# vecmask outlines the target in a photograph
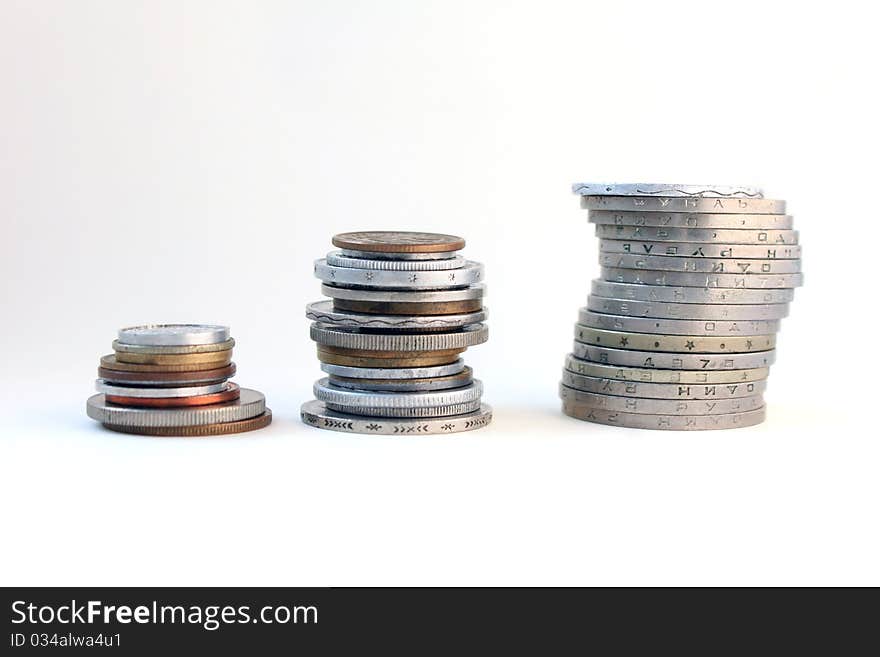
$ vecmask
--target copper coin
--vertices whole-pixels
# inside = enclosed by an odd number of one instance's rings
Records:
[[[228,349],[223,351],[203,353],[173,354],[116,352],[116,358],[117,362],[132,364],[151,365],[155,366],[200,364],[212,368],[216,368],[224,366],[231,362],[232,350]]]
[[[129,372],[102,367],[98,367],[98,376],[113,384],[126,385],[149,385],[157,387],[177,387],[189,385],[206,385],[212,383],[221,382],[235,375],[236,367],[233,362],[225,367],[194,372]]]
[[[220,362],[194,363],[190,363],[171,365],[161,365],[139,364],[124,362],[119,361],[114,353],[100,357],[100,367],[107,369],[117,371],[144,373],[177,373],[213,370],[224,367],[230,363]]]
[[[200,406],[237,400],[240,396],[240,390],[237,384],[229,382],[225,391],[215,393],[185,397],[159,398],[145,398],[120,396],[105,394],[106,402],[118,405],[136,407],[164,408],[169,407]]]
[[[195,426],[175,427],[139,427],[114,425],[103,423],[104,427],[111,430],[124,433],[151,436],[176,437],[199,437],[214,436],[251,431],[263,428],[269,425],[272,420],[271,410],[267,408],[263,414],[246,420],[222,423]]]
[[[465,239],[450,235],[433,233],[402,231],[362,231],[336,234],[332,239],[333,245],[339,248],[362,251],[388,253],[430,253],[456,251],[465,247]]]
[[[449,355],[444,352],[428,352],[429,355],[410,356],[405,358],[380,358],[362,357],[326,352],[319,348],[317,352],[319,360],[325,363],[353,367],[376,368],[393,368],[426,367],[449,364],[454,362],[459,358],[457,353]]]
[[[380,302],[358,301],[339,299],[333,299],[333,310],[340,311],[369,314],[388,315],[447,315],[477,312],[482,309],[482,299],[474,299],[450,302]]]

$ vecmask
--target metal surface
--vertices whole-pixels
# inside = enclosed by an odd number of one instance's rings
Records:
[[[668,212],[646,212],[591,210],[588,214],[588,221],[594,224],[672,228],[742,229],[766,229],[787,230],[793,228],[793,216],[783,214],[727,214]]]
[[[798,230],[766,230],[677,228],[605,225],[599,224],[595,226],[595,235],[601,239],[608,239],[643,242],[664,242],[707,243],[734,245],[764,245],[768,247],[797,244],[799,239]]]
[[[222,343],[229,339],[229,328],[224,326],[193,324],[148,324],[123,328],[118,331],[118,342],[125,344],[152,346],[174,346]]]
[[[729,305],[633,301],[592,296],[588,297],[587,308],[596,312],[634,317],[652,317],[657,318],[703,320],[743,320],[780,319],[786,317],[789,311],[789,304],[745,304]]]
[[[380,392],[371,392],[340,388],[330,384],[329,379],[325,377],[315,382],[313,389],[316,399],[328,404],[380,409],[417,409],[448,406],[480,400],[483,390],[482,383],[478,380],[474,380],[468,385],[456,389],[432,392],[390,393]]]
[[[572,353],[576,358],[598,363],[628,367],[707,371],[712,370],[737,370],[769,367],[775,361],[775,351],[719,355],[683,354],[620,349],[592,346],[574,341]]]
[[[798,273],[788,274],[737,274],[687,273],[641,269],[624,269],[605,267],[600,270],[601,279],[614,282],[660,286],[672,286],[693,287],[709,289],[776,289],[795,288],[803,285],[803,274]]]
[[[715,214],[785,214],[786,208],[785,201],[759,198],[708,198],[686,197],[637,197],[615,196],[582,196],[580,200],[582,208],[593,210],[605,210],[647,212],[672,212],[695,213],[703,212]]]
[[[445,234],[405,231],[362,231],[342,233],[333,236],[331,244],[342,249],[351,249],[372,252],[397,253],[427,253],[457,251],[465,247],[465,240],[459,237]]]
[[[320,323],[341,327],[375,329],[399,330],[404,329],[428,329],[432,330],[457,328],[482,322],[488,317],[488,308],[483,308],[477,312],[445,315],[421,315],[417,316],[397,315],[381,315],[347,312],[335,310],[333,302],[325,300],[308,304],[306,312],[306,317]]]
[[[326,255],[326,264],[337,267],[376,270],[417,272],[422,271],[438,271],[462,268],[466,261],[462,256],[456,255],[452,257],[436,258],[428,260],[398,259],[383,258],[375,259],[347,256],[343,251],[332,251]]]
[[[647,256],[673,256],[686,258],[741,259],[796,260],[801,259],[801,247],[797,245],[767,245],[725,244],[669,242],[631,241],[608,239],[599,239],[599,250],[601,254],[614,253]]]
[[[316,261],[314,268],[315,276],[327,284],[346,286],[358,286],[372,289],[377,288],[385,288],[403,290],[437,290],[461,288],[476,284],[482,280],[483,265],[467,261],[461,268],[441,271],[389,271],[373,269],[361,269],[331,266],[323,259]]]
[[[360,415],[381,418],[431,418],[453,416],[473,412],[479,409],[482,404],[478,399],[474,401],[435,407],[394,408],[380,407],[353,407],[342,404],[324,403],[328,409],[344,413],[355,413]]]
[[[441,351],[464,348],[484,343],[488,338],[488,327],[483,324],[470,325],[458,330],[443,332],[417,333],[366,333],[350,330],[329,327],[321,324],[313,323],[310,328],[310,338],[322,346],[366,351],[411,352]]]
[[[164,387],[160,388],[123,386],[110,383],[102,379],[96,379],[95,388],[97,392],[119,397],[140,398],[168,398],[204,395],[221,392],[226,389],[227,383],[222,383],[181,387]]]
[[[604,267],[712,274],[758,275],[775,274],[795,274],[801,272],[801,260],[777,259],[779,260],[733,258],[725,259],[703,258],[692,258],[681,256],[652,256],[610,253],[600,253],[599,263]]]
[[[302,421],[309,426],[335,431],[376,435],[407,436],[449,434],[478,429],[486,426],[492,421],[492,408],[484,403],[476,411],[461,415],[436,418],[402,419],[388,419],[340,413],[329,409],[321,402],[313,400],[302,405],[301,412]]]
[[[235,344],[235,340],[231,338],[225,341],[211,344],[193,345],[150,345],[128,344],[121,343],[119,340],[113,340],[112,347],[116,353],[150,354],[155,355],[179,355],[213,353],[231,350]]]
[[[214,371],[224,368],[223,363],[212,362],[202,363],[202,362],[178,364],[174,365],[156,365],[129,363],[119,361],[114,353],[100,357],[100,367],[114,371],[118,371],[151,374],[159,373],[163,374],[168,373],[184,373],[210,371]]]
[[[642,414],[703,415],[714,415],[736,413],[758,409],[764,406],[764,399],[760,394],[749,397],[726,399],[696,400],[630,398],[582,391],[560,384],[559,396],[563,401],[605,410]]]
[[[373,368],[351,367],[321,363],[321,369],[332,376],[351,378],[360,378],[384,380],[402,380],[444,377],[454,375],[463,371],[466,367],[462,359],[458,359],[454,363],[432,367],[406,368]]]
[[[242,421],[262,414],[266,411],[264,395],[256,391],[242,387],[239,400],[218,404],[185,408],[169,408],[157,409],[124,407],[107,404],[103,394],[94,395],[87,400],[87,413],[89,417],[100,422],[116,426],[135,427],[184,427]]]
[[[101,367],[98,368],[98,376],[111,384],[120,385],[150,386],[161,387],[188,386],[209,384],[222,382],[235,375],[236,368],[234,363],[230,363],[228,366],[211,370],[204,370],[193,372],[129,372],[109,369]]]
[[[769,335],[778,332],[782,320],[747,320],[739,321],[719,320],[689,320],[631,317],[594,312],[582,307],[579,312],[578,323],[589,327],[636,333],[657,333],[674,335],[725,336]]]
[[[342,354],[324,350],[319,347],[317,351],[318,358],[322,363],[342,366],[384,369],[391,368],[415,368],[439,366],[453,363],[458,361],[460,351],[450,352],[430,352],[426,354],[414,354],[407,357],[387,358]]]
[[[571,417],[596,423],[632,428],[660,430],[706,430],[729,429],[752,426],[763,422],[766,417],[766,407],[746,412],[726,415],[657,415],[626,413],[601,409],[579,404],[563,402],[563,412]]]
[[[582,182],[572,184],[572,192],[582,196],[624,196],[649,197],[653,196],[674,197],[742,197],[763,198],[763,193],[760,188],[752,186],[710,185],[660,183],[586,183]]]
[[[600,378],[577,374],[564,369],[561,383],[570,388],[587,392],[626,397],[678,400],[712,400],[747,397],[762,394],[766,389],[766,380],[720,384],[683,384],[649,383]]]
[[[407,261],[423,261],[446,260],[458,257],[457,251],[447,251],[431,253],[387,253],[372,251],[368,251],[353,249],[341,249],[337,252],[343,256],[353,258],[372,260]]]
[[[466,386],[470,384],[473,378],[471,368],[467,367],[461,372],[452,375],[437,377],[406,379],[375,379],[359,377],[353,378],[340,377],[335,375],[329,377],[330,385],[350,389],[379,392],[422,392],[446,390]]]
[[[272,411],[267,408],[262,414],[255,417],[239,421],[192,426],[172,427],[142,427],[118,425],[103,423],[104,428],[123,433],[152,436],[175,437],[206,437],[247,432],[263,428],[272,423]]]
[[[325,296],[335,299],[387,303],[438,303],[482,299],[484,295],[485,289],[483,285],[477,285],[462,289],[433,291],[403,291],[355,289],[322,284],[321,293]]]
[[[707,304],[765,304],[790,303],[794,298],[794,289],[774,289],[770,290],[752,289],[725,289],[664,286],[610,282],[597,279],[591,282],[591,294],[602,297],[643,301],[652,301]]]
[[[217,368],[225,366],[231,362],[232,350],[228,349],[221,351],[202,353],[168,354],[116,352],[116,359],[117,363],[158,366],[199,365],[205,368]]]
[[[105,401],[109,404],[113,404],[126,406],[164,408],[168,407],[201,406],[226,402],[240,398],[240,389],[235,383],[226,383],[223,390],[214,393],[179,397],[133,397],[121,396],[105,393]]]
[[[738,370],[727,370],[697,371],[632,368],[604,365],[581,360],[570,354],[565,359],[565,369],[573,373],[592,377],[649,383],[702,384],[714,384],[741,383],[766,379],[769,375],[769,367]]]
[[[723,337],[713,336],[683,335],[685,336],[615,331],[578,325],[575,325],[575,339],[579,342],[594,345],[650,351],[717,354],[754,352],[774,349],[776,345],[775,335],[761,335],[742,337],[727,336]]]
[[[413,303],[389,303],[366,301],[355,301],[340,299],[335,299],[332,303],[335,311],[370,315],[389,316],[397,315],[408,316],[411,320],[416,321],[415,317],[427,316],[458,315],[476,313],[482,311],[483,307],[481,298],[461,301]]]

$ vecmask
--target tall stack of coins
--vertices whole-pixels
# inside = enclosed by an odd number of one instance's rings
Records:
[[[599,236],[601,276],[592,282],[592,292],[575,328],[574,352],[567,356],[560,389],[565,414],[593,422],[637,428],[684,430],[733,428],[758,424],[765,419],[764,393],[770,366],[774,361],[777,332],[793,298],[795,288],[802,284],[801,249],[784,201],[765,199],[757,188],[725,186],[579,183],[573,186]]]
[[[115,353],[101,357],[96,388],[99,393],[87,400],[87,415],[112,430],[127,433],[158,436],[209,436],[249,431],[270,425],[272,416],[261,393],[243,388],[228,380],[236,371],[232,358],[233,341],[227,327],[210,325],[164,324],[121,328],[112,346]]]
[[[315,399],[304,404],[300,412],[307,425],[338,431],[389,435],[454,433],[484,427],[491,421],[492,409],[481,402],[482,386],[460,356],[469,347],[486,342],[488,335],[483,304],[483,266],[458,255],[466,243],[462,238],[440,234],[409,232],[374,231],[337,234],[331,241],[338,249],[315,263],[315,274],[322,282],[322,293],[331,299],[307,305],[307,317],[313,321],[310,331],[323,371],[328,375],[314,384]]]

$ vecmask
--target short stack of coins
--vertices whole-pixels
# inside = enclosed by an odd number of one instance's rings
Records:
[[[599,236],[601,276],[593,281],[586,308],[580,309],[573,352],[567,356],[560,389],[565,414],[587,421],[636,428],[676,430],[724,429],[755,425],[765,420],[764,390],[775,355],[776,335],[793,299],[794,289],[802,284],[801,255],[797,232],[782,200],[765,199],[759,188],[727,186],[577,183],[573,187]]]
[[[242,432],[263,428],[271,423],[272,415],[261,392],[240,387],[229,380],[237,371],[232,359],[233,340],[227,327],[212,325],[178,324],[136,326],[120,329],[112,345],[115,353],[101,357],[96,386],[98,393],[87,400],[87,414],[107,428],[119,432],[157,436],[208,436]]]
[[[303,404],[300,415],[306,424],[330,430],[382,435],[446,434],[478,429],[490,423],[493,410],[481,401],[482,387],[460,356],[469,347],[483,343],[489,338],[483,299],[483,265],[463,259],[459,252],[466,244],[462,238],[441,234],[395,231],[370,231],[338,234],[331,241],[337,249],[315,263],[315,274],[322,282],[322,293],[331,299],[308,304],[306,316],[313,321],[310,329],[325,376],[314,384],[315,399]]]

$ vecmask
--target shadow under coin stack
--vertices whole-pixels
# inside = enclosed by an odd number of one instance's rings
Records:
[[[466,241],[450,235],[410,232],[377,231],[338,234],[331,241],[338,249],[315,263],[315,275],[323,282],[322,293],[332,299],[307,305],[307,317],[314,321],[310,330],[323,371],[329,376],[314,383],[315,399],[302,405],[301,416],[306,424],[324,429],[371,434],[407,435],[456,433],[486,426],[492,419],[491,407],[481,403],[482,385],[460,358],[465,349],[487,341],[486,311],[483,307],[483,265],[463,259],[458,253]]]
[[[115,353],[101,357],[96,388],[100,394],[92,396],[87,403],[87,414],[107,428],[119,432],[158,436],[207,436],[243,432],[262,428],[270,424],[272,417],[262,393],[243,388],[228,380],[237,370],[231,360],[234,343],[227,327],[208,325],[166,324],[122,328],[113,344]]]
[[[774,361],[777,331],[798,286],[802,285],[801,252],[792,217],[785,214],[785,201],[765,199],[758,188],[722,186],[590,183],[573,185],[600,239],[601,278],[594,280],[586,308],[581,309],[575,331],[574,352],[567,357],[560,389],[564,413],[586,421],[636,428],[679,430],[725,429],[754,425],[765,420],[764,393],[770,366]]]

